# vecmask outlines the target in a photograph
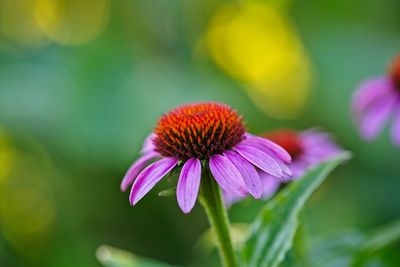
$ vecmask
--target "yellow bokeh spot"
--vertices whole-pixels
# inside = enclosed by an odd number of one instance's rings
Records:
[[[66,45],[78,45],[86,43],[92,40],[102,32],[108,20],[109,14],[109,10],[110,0],[86,0],[82,1],[78,0],[37,0],[35,12],[35,18],[38,25],[48,38],[58,43]]]
[[[0,129],[0,187],[2,183],[7,178],[10,172],[14,162],[15,156],[15,152],[12,147],[11,143],[5,132]]]
[[[54,218],[54,209],[52,201],[47,197],[46,193],[39,190],[29,189],[19,189],[15,188],[11,193],[5,195],[4,199],[2,199],[0,207],[0,213],[2,216],[3,229],[4,227],[8,233],[13,235],[18,234],[19,236],[38,235],[42,234],[42,232],[47,230]]]
[[[10,188],[11,190],[1,196],[0,207],[1,231],[5,238],[20,255],[27,259],[33,260],[39,257],[45,245],[46,241],[51,231],[55,216],[55,211],[52,198],[44,191],[39,188],[34,188],[30,189],[24,188]]]
[[[51,168],[47,153],[39,143],[27,136],[22,139],[20,135],[12,144],[5,132],[0,130],[0,172],[6,179],[1,180],[0,187],[0,237],[8,243],[15,251],[20,256],[25,260],[34,261],[40,258],[45,250],[47,241],[51,234],[53,227],[56,214],[55,209],[55,205],[52,190],[47,181],[51,172]]]
[[[37,47],[42,45],[46,40],[42,32],[35,22],[34,11],[36,4],[36,0],[0,0],[0,42],[4,45],[0,45],[0,49],[5,50],[15,50],[15,46],[28,47]]]
[[[209,53],[220,68],[243,84],[250,96],[259,107],[271,114],[283,117],[296,115],[303,107],[307,99],[311,77],[311,67],[304,49],[296,33],[286,17],[277,9],[262,2],[254,1],[243,1],[237,4],[231,4],[223,6],[216,12],[211,21],[205,37]]]

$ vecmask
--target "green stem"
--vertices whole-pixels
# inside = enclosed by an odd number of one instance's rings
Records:
[[[225,206],[224,205],[220,189],[217,183],[208,170],[205,170],[202,176],[200,191],[200,201],[205,210],[213,232],[216,239],[217,247],[224,267],[239,267],[236,254],[234,250],[232,241],[229,230],[229,222]]]

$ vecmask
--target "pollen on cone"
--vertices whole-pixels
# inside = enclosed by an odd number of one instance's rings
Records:
[[[396,57],[395,58],[392,63],[390,69],[390,77],[394,84],[396,88],[396,89],[400,90],[400,55]]]
[[[245,128],[242,123],[242,117],[238,115],[236,111],[226,105],[217,103],[200,103],[185,105],[177,108],[162,116],[159,120],[154,131],[156,136],[153,141],[157,152],[166,157],[175,157],[181,160],[186,160],[190,158],[209,159],[211,155],[220,154],[236,145],[244,138]]]

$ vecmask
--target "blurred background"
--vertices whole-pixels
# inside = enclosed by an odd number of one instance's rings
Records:
[[[188,265],[200,256],[193,248],[199,237],[209,226],[199,205],[188,215],[182,214],[174,198],[159,198],[157,192],[169,186],[164,181],[134,208],[130,207],[127,193],[120,193],[119,183],[132,161],[136,159],[143,140],[161,114],[178,105],[189,102],[215,100],[228,103],[244,115],[249,131],[257,133],[283,127],[301,129],[317,126],[334,133],[337,143],[354,152],[354,159],[334,172],[308,203],[303,218],[308,234],[315,238],[345,229],[369,229],[400,216],[400,187],[399,150],[393,147],[386,132],[372,143],[365,143],[359,137],[351,120],[349,107],[353,91],[363,79],[384,74],[391,59],[400,49],[400,2],[396,0],[317,1],[283,0],[244,1],[192,0],[0,0],[0,266],[9,267],[51,266],[64,267],[76,266],[99,267],[94,252],[99,245],[106,244],[175,264]],[[255,201],[246,201],[231,208],[233,222],[249,222],[256,213]]]

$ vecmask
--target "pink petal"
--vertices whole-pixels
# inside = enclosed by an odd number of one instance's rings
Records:
[[[281,159],[275,159],[275,160],[278,164],[282,170],[283,174],[284,174],[283,178],[290,178],[292,176],[292,172],[290,168],[290,164],[288,165],[280,160]]]
[[[178,161],[174,158],[164,158],[160,160],[153,163],[144,169],[139,175],[135,181],[132,187],[130,195],[130,201],[133,206],[146,194],[167,174],[177,165]]]
[[[272,196],[278,189],[281,183],[274,177],[266,173],[262,172],[260,172],[260,176],[262,181],[263,189],[262,197],[264,198],[268,198]]]
[[[228,207],[237,202],[247,197],[248,196],[247,192],[246,194],[232,194],[225,191],[224,192],[223,196],[226,206]]]
[[[326,132],[324,132],[316,128],[313,128],[303,131],[299,134],[302,144],[309,147],[312,146],[319,146],[324,143],[333,143],[332,138],[330,134]]]
[[[304,156],[302,158],[297,160],[290,165],[290,168],[292,172],[292,176],[288,178],[290,179],[288,180],[295,180],[301,177],[305,172],[305,171],[309,169],[311,165]]]
[[[251,146],[260,150],[270,155],[271,155],[275,156],[273,157],[277,164],[279,165],[283,172],[286,176],[290,176],[292,175],[290,170],[287,165],[288,164],[290,164],[290,161],[289,163],[285,163],[284,160],[275,153],[270,149],[262,144],[245,140],[240,144]],[[285,158],[286,162],[288,161],[288,158]]]
[[[194,206],[196,201],[199,189],[201,174],[201,161],[193,158],[185,162],[181,171],[177,186],[177,200],[179,205],[181,209],[184,213],[189,213]]]
[[[236,151],[242,156],[257,167],[266,172],[276,177],[281,178],[285,177],[280,166],[274,158],[262,151],[252,146],[245,145],[240,143],[240,144],[233,148]]]
[[[126,173],[120,185],[121,191],[126,191],[128,187],[132,184],[137,176],[144,168],[150,160],[159,156],[160,156],[159,153],[153,151],[147,153],[143,155],[132,164]]]
[[[312,129],[304,131],[299,135],[301,140],[303,148],[303,157],[312,158],[311,162],[313,162],[313,164],[317,164],[335,155],[339,154],[342,150],[333,140],[330,134],[325,132],[320,131],[316,129]]]
[[[284,162],[289,163],[291,162],[291,157],[289,153],[283,148],[277,144],[265,138],[260,137],[251,135],[248,134],[246,139],[241,142],[240,144],[244,144],[253,146],[263,151],[271,151],[279,158]]]
[[[380,132],[384,126],[384,122],[385,123],[396,102],[396,99],[388,97],[376,103],[372,106],[367,109],[362,116],[360,123],[360,132],[363,137],[368,140],[375,138]]]
[[[357,115],[363,113],[367,109],[374,103],[387,95],[391,91],[392,85],[391,81],[386,77],[381,77],[377,78],[371,79],[362,83],[359,88],[355,93],[353,97],[353,112]]]
[[[141,154],[142,152],[143,154],[154,150],[155,147],[153,143],[153,139],[157,136],[156,135],[155,133],[152,133],[148,135],[145,140],[143,146],[141,150]]]
[[[209,161],[209,165],[211,172],[215,179],[222,189],[229,193],[236,194],[242,194],[244,186],[243,179],[239,171],[231,161],[227,158],[221,155],[213,155]]]
[[[392,139],[395,145],[400,146],[400,110],[399,112],[396,116],[392,127],[391,132]]]
[[[260,198],[262,193],[262,186],[260,177],[257,171],[254,166],[241,156],[235,152],[231,151],[225,151],[224,156],[228,158],[236,167],[239,171],[247,188],[249,193],[255,198]]]

